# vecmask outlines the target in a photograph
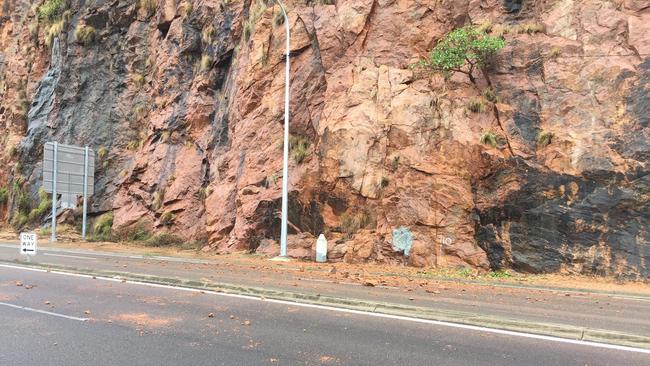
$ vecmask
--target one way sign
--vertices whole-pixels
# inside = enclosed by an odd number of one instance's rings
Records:
[[[36,255],[37,251],[37,238],[36,234],[32,232],[33,233],[20,233],[20,253],[28,255]]]

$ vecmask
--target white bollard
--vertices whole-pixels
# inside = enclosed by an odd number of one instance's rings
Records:
[[[316,245],[316,261],[321,263],[327,261],[327,240],[323,234],[320,234],[320,235],[317,240]]]

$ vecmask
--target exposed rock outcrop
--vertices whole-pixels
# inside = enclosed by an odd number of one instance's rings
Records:
[[[458,0],[426,1],[340,0],[287,2],[291,32],[291,133],[295,141],[290,168],[290,249],[298,256],[308,256],[317,235],[326,232],[333,259],[354,262],[374,261],[422,266],[467,265],[483,269],[513,268],[533,272],[562,271],[647,278],[650,274],[650,180],[648,162],[650,155],[650,3],[640,0],[564,0],[544,1]],[[71,2],[67,19],[49,47],[43,41],[52,24],[38,19],[34,8],[25,0],[3,1],[0,10],[0,186],[13,187],[37,197],[43,143],[49,140],[91,146],[99,153],[92,213],[114,212],[114,229],[140,225],[152,230],[169,231],[190,239],[208,238],[205,250],[257,250],[272,254],[277,250],[281,188],[284,67],[284,32],[278,7],[258,1],[179,0],[137,3],[130,0]],[[504,37],[507,43],[488,73],[473,83],[462,73],[448,78],[411,68],[449,31],[470,21]],[[414,235],[409,257],[391,244],[394,228],[405,227]],[[20,209],[12,188],[6,204],[0,203],[0,217],[7,221]],[[79,42],[74,30],[82,24],[95,29],[94,42]],[[480,143],[480,135],[489,131],[500,138],[496,147]],[[469,100],[480,100],[484,110],[474,114],[467,106]],[[490,86],[496,95],[484,94]]]

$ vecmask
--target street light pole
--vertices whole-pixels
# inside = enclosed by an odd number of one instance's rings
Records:
[[[290,87],[290,31],[289,20],[284,6],[280,0],[275,0],[280,7],[284,17],[285,30],[286,36],[286,54],[285,77],[285,94],[284,127],[283,150],[283,168],[282,191],[281,231],[281,244],[280,257],[287,257],[287,242],[288,188],[288,178],[289,140],[289,109]]]

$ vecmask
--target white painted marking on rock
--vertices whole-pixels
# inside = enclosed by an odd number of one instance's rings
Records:
[[[88,318],[81,318],[53,312],[22,306],[3,302],[0,302],[0,305],[32,312],[63,318],[73,320],[84,322],[88,320]]]
[[[554,342],[608,349],[646,354],[650,354],[650,349],[645,349],[627,346],[616,345],[580,340],[575,340],[550,336],[505,330],[449,322],[424,319],[356,310],[340,308],[329,306],[296,302],[283,300],[264,298],[248,295],[232,294],[214,291],[160,284],[106,277],[57,271],[49,271],[37,268],[32,268],[20,266],[0,264],[1,267],[71,276],[75,277],[90,278],[114,282],[120,282],[157,288],[163,288],[189,292],[210,294],[220,296],[261,301],[293,306],[333,311],[389,319],[443,326],[489,333],[543,340]]]

